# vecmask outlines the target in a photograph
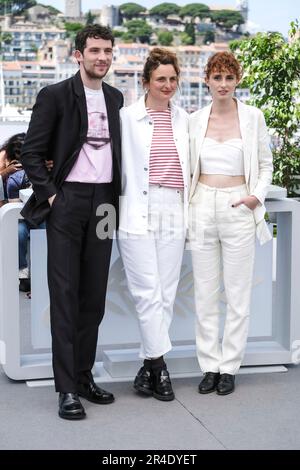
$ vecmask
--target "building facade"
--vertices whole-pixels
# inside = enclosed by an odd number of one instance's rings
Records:
[[[101,24],[105,26],[109,26],[110,28],[114,28],[114,27],[119,25],[120,23],[119,7],[118,6],[108,5],[103,5],[101,10],[101,14],[100,16],[101,20]]]
[[[4,103],[23,109],[31,109],[34,104],[39,90],[45,86],[68,78],[76,73],[78,69],[78,65],[71,56],[71,43],[69,39],[61,39],[58,34],[58,39],[51,39],[45,42],[38,50],[38,59],[30,60],[15,60],[5,61],[2,68],[4,97]],[[210,102],[210,96],[204,80],[204,71],[208,58],[217,51],[228,50],[228,43],[213,43],[209,45],[195,46],[181,46],[168,48],[177,54],[181,68],[180,85],[174,101],[188,112],[192,112],[204,106]],[[120,90],[124,95],[125,105],[129,105],[138,99],[143,93],[142,74],[145,61],[152,47],[147,44],[127,43],[117,43],[114,49],[114,57],[113,64],[105,80]],[[245,102],[249,97],[249,91],[245,89],[237,89],[236,96]]]
[[[65,35],[65,31],[50,25],[45,27],[32,23],[27,22],[25,23],[19,22],[9,26],[2,28],[2,33],[8,33],[11,38],[9,42],[2,44],[2,56],[3,62],[12,61],[31,61],[36,59],[38,49],[49,40],[64,39]]]
[[[65,16],[69,18],[80,18],[81,16],[81,0],[65,0]]]
[[[236,4],[237,4],[236,8],[243,17],[245,21],[246,24],[248,20],[249,7],[248,4],[248,0],[237,0]]]

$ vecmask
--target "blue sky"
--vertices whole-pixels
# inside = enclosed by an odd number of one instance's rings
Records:
[[[278,31],[282,33],[286,36],[288,31],[290,22],[300,17],[300,7],[299,0],[249,0],[249,20],[258,26],[258,30],[263,31],[269,30],[274,31]],[[127,2],[127,0],[82,0],[82,9],[85,12],[92,8],[101,8],[102,5],[107,4],[107,5],[112,4],[118,5]],[[236,0],[199,0],[199,3],[203,3],[208,5],[225,6],[236,6]],[[56,7],[63,12],[65,3],[64,0],[45,0],[40,3],[52,5]],[[153,0],[132,0],[137,3],[147,7],[151,7],[165,1]],[[168,0],[179,5],[183,5],[197,1],[195,0],[180,1],[173,0]]]

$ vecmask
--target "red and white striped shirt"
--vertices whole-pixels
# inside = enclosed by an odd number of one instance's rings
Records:
[[[154,126],[150,154],[149,183],[169,187],[183,189],[184,185],[182,170],[177,149],[174,141],[171,117],[171,112],[170,108],[163,111],[157,111],[146,108],[147,112],[151,118]]]

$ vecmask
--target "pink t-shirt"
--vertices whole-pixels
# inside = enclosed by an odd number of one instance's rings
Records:
[[[112,181],[112,157],[111,142],[108,123],[106,106],[102,88],[99,90],[94,90],[84,87],[86,96],[88,119],[88,126],[87,141],[83,146],[74,165],[66,179],[66,181],[90,183],[108,183]]]

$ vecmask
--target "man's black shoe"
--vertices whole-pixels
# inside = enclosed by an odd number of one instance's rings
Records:
[[[91,402],[98,404],[109,404],[113,402],[114,402],[114,398],[113,394],[102,389],[95,384],[94,381],[90,381],[87,383],[79,383],[78,386],[78,395],[85,398],[86,399]]]
[[[200,394],[207,394],[212,392],[215,391],[219,380],[220,376],[219,372],[215,373],[216,372],[206,372],[203,378],[198,387],[198,390]]]
[[[79,420],[85,418],[86,414],[77,394],[75,393],[64,393],[60,392],[59,397],[59,416],[64,419],[75,420]]]
[[[156,399],[164,401],[172,401],[175,397],[172,387],[171,381],[167,369],[160,369],[157,371],[153,369],[153,374],[152,378],[153,382],[153,395]]]
[[[233,392],[235,388],[235,376],[230,374],[225,373],[220,375],[220,379],[218,384],[217,387],[217,394],[221,395],[225,395],[229,394]]]
[[[134,385],[133,385],[135,389],[136,390],[146,395],[152,396],[153,392],[152,374],[150,370],[147,370],[144,366],[142,367],[141,367],[136,376],[134,381]]]

